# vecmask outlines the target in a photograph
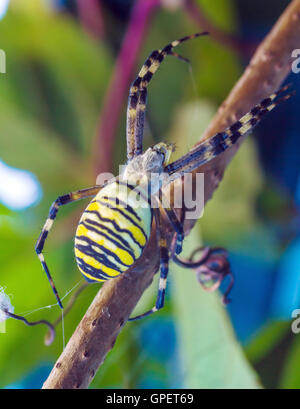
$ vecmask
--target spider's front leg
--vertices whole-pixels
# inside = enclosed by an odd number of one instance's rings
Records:
[[[57,300],[59,306],[63,310],[63,306],[59,296],[48,267],[45,261],[43,253],[44,244],[55,219],[57,215],[59,208],[63,205],[65,205],[75,201],[96,195],[102,186],[95,186],[93,187],[77,191],[58,197],[54,202],[50,208],[48,217],[44,225],[36,244],[35,248],[36,252],[46,274],[53,291]]]
[[[164,170],[170,177],[172,181],[184,175],[185,173],[192,172],[196,169],[212,160],[234,145],[244,136],[250,133],[260,122],[265,116],[277,106],[291,97],[294,93],[293,91],[278,98],[283,93],[288,90],[289,85],[285,85],[277,91],[272,94],[253,107],[252,109],[233,124],[222,132],[218,133],[197,145],[194,148],[177,160],[165,166]]]
[[[153,76],[160,66],[166,56],[171,55],[184,61],[189,62],[188,60],[172,50],[182,43],[191,39],[208,34],[206,31],[201,33],[196,33],[171,42],[162,49],[156,50],[152,52],[143,65],[137,77],[130,87],[127,111],[127,126],[126,130],[127,140],[127,157],[129,161],[142,153],[143,135],[145,117],[147,94],[147,88]]]

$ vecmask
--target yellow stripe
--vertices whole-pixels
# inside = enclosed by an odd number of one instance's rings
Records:
[[[129,266],[133,264],[134,260],[132,256],[126,251],[118,247],[108,239],[95,232],[88,229],[82,224],[78,226],[76,234],[76,242],[79,242],[80,240],[79,236],[83,236],[87,237],[93,241],[97,244],[102,246],[113,252],[118,256],[121,261]],[[98,253],[102,254],[110,260],[110,258],[107,254],[96,247],[93,247],[93,250]],[[120,269],[126,267],[121,265],[120,265]],[[84,241],[80,244],[86,244]],[[115,263],[117,262],[111,259]]]
[[[145,65],[143,65],[138,75],[140,77],[144,77],[144,76],[148,71],[148,67]]]
[[[114,221],[120,226],[120,228],[129,230],[133,235],[135,239],[141,246],[145,246],[146,242],[146,238],[140,229],[132,224],[128,219],[115,210],[108,207],[102,206],[98,204],[100,203],[95,202],[91,202],[88,206],[86,210],[93,211],[97,211],[101,215]]]
[[[75,256],[81,258],[84,262],[92,267],[100,270],[104,273],[112,277],[116,277],[116,276],[120,275],[120,272],[116,270],[109,268],[106,266],[95,260],[94,258],[83,253],[75,247]],[[84,272],[80,269],[83,273],[84,274],[94,280],[101,281],[105,281],[107,280],[100,279],[96,279],[92,276],[90,276],[86,273]]]
[[[204,159],[205,161],[209,161],[210,159],[214,157],[214,152],[212,151],[208,151],[204,153]]]
[[[140,224],[140,220],[139,216],[135,210],[134,209],[132,210],[136,213],[135,214],[130,212],[127,207],[126,207],[119,203],[119,205],[116,200],[110,200],[105,197],[107,196],[102,196],[101,199],[101,201],[107,202],[109,206],[113,207],[113,211],[115,208],[120,210],[126,214],[129,218],[133,218],[134,219],[136,223]],[[113,197],[112,195],[111,198],[112,199],[118,199],[118,196]],[[128,194],[130,194],[130,190],[128,188],[127,190]]]
[[[160,65],[160,62],[157,60],[155,60],[151,65],[149,68],[149,70],[153,75],[156,72]]]
[[[106,281],[108,280],[99,279],[95,277],[90,275],[91,274],[88,274],[79,267],[81,266],[78,266],[79,269],[82,274],[88,278],[93,281],[102,282]]]
[[[251,118],[252,120],[253,115],[250,113],[245,114],[239,121],[242,123],[245,123],[249,121]]]
[[[134,253],[136,259],[140,256],[141,252],[141,250],[140,248],[132,239],[127,233],[124,233],[124,237],[126,240],[130,248]],[[82,218],[81,221],[86,221],[88,224],[88,220],[93,220],[91,221],[99,222],[99,220],[96,215],[92,214],[88,214],[87,218]],[[121,236],[122,233],[119,232],[115,230],[115,233]],[[110,223],[109,226],[112,229],[114,229],[112,225]],[[108,223],[105,223],[105,225],[107,224],[108,226]]]
[[[276,105],[277,104],[273,104],[267,107],[268,112],[269,111],[271,111]]]
[[[240,128],[239,133],[242,135],[246,133],[252,126],[251,123],[246,123],[245,125]]]

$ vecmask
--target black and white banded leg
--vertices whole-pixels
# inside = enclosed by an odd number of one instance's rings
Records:
[[[289,85],[285,85],[255,106],[247,113],[232,125],[222,132],[218,133],[201,143],[197,145],[190,151],[174,162],[170,163],[164,168],[164,172],[168,173],[170,177],[174,176],[174,180],[185,173],[194,171],[197,168],[213,159],[236,143],[242,136],[245,136],[251,132],[260,122],[264,117],[278,105],[290,98],[294,93],[293,91],[278,98],[280,95],[289,89]]]
[[[170,55],[189,63],[189,60],[173,51],[173,48],[188,40],[209,34],[207,32],[203,32],[183,37],[168,44],[161,50],[156,50],[152,52],[146,60],[137,77],[133,82],[130,88],[127,111],[127,126],[126,130],[127,140],[127,157],[129,161],[142,153],[143,135],[145,117],[147,94],[147,88],[153,76],[158,69],[165,58]]]
[[[163,308],[167,281],[167,277],[169,269],[169,253],[163,227],[161,221],[161,214],[159,209],[153,209],[155,217],[157,229],[159,236],[160,261],[160,277],[157,298],[155,305],[152,309],[142,314],[135,317],[129,318],[129,321],[139,320]]]
[[[184,238],[183,221],[180,221],[177,216],[175,211],[171,206],[169,199],[165,196],[161,190],[160,189],[159,195],[159,199],[163,209],[167,216],[176,234],[175,254],[177,255],[181,253]]]
[[[62,206],[81,199],[96,195],[103,186],[95,186],[93,187],[69,193],[65,195],[59,196],[53,203],[50,208],[48,217],[44,225],[36,244],[35,248],[36,252],[46,274],[53,291],[57,300],[59,306],[63,310],[63,306],[54,283],[48,267],[43,254],[43,250],[46,239],[56,217],[59,209]]]

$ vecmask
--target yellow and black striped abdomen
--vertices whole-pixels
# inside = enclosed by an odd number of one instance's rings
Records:
[[[103,281],[115,277],[124,272],[133,265],[136,260],[140,257],[151,233],[152,213],[151,209],[147,201],[141,198],[140,206],[137,207],[132,194],[132,187],[114,182],[102,189],[86,208],[80,220],[75,237],[75,255],[78,266],[83,275],[89,280],[96,281]]]

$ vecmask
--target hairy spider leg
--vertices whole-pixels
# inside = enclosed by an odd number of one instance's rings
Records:
[[[58,303],[58,304],[62,310],[63,306],[59,296],[53,280],[43,254],[43,250],[46,239],[56,217],[59,209],[62,206],[68,204],[72,202],[96,195],[103,186],[95,186],[86,189],[80,190],[63,195],[58,197],[53,203],[50,208],[48,217],[43,227],[35,247],[35,250],[46,274],[51,286]]]
[[[258,104],[254,106],[251,110],[224,131],[216,134],[207,140],[201,143],[179,159],[178,160],[167,165],[163,170],[170,175],[174,175],[175,178],[182,175],[187,172],[191,172],[198,167],[210,161],[233,145],[242,137],[250,133],[266,114],[272,110],[282,102],[290,98],[293,94],[293,91],[276,100],[276,97],[289,88],[289,85],[286,85],[268,97],[264,99]]]
[[[159,236],[160,262],[160,277],[158,293],[156,303],[154,307],[150,310],[142,314],[135,317],[128,319],[131,321],[137,320],[145,317],[161,309],[164,305],[164,301],[167,279],[169,268],[169,251],[167,247],[167,244],[161,218],[162,218],[161,209],[159,208],[154,208],[154,213],[157,229]],[[165,212],[172,226],[176,233],[176,242],[175,253],[178,254],[182,251],[182,244],[184,239],[183,224],[179,220],[174,210],[170,205],[169,201],[160,188],[158,197],[161,207]]]
[[[175,253],[176,255],[181,254],[184,237],[183,223],[179,220],[174,209],[172,207],[169,200],[163,192],[161,189],[159,192],[159,199],[162,206],[163,211],[166,213],[168,219],[176,234]]]
[[[130,89],[127,112],[127,157],[129,161],[134,157],[142,153],[142,145],[145,115],[147,95],[147,87],[149,84],[152,77],[157,70],[164,59],[168,55],[172,55],[187,62],[188,60],[176,53],[174,53],[172,49],[185,41],[208,34],[208,32],[200,32],[174,41],[165,46],[162,50],[154,50],[149,56],[142,67],[137,77],[132,84]]]
[[[157,227],[157,231],[159,236],[160,262],[160,276],[158,292],[156,302],[154,307],[150,310],[142,314],[128,319],[130,321],[138,320],[143,318],[163,308],[167,281],[167,277],[169,269],[169,252],[167,246],[166,238],[165,236],[164,227],[162,226],[161,215],[159,208],[152,209],[153,210]]]

